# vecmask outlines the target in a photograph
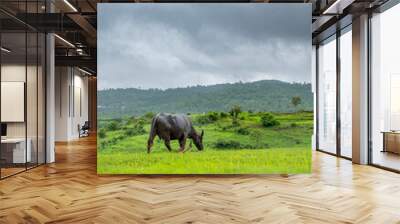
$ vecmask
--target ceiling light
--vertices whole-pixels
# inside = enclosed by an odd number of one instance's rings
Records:
[[[56,34],[54,34],[55,36],[56,37],[68,45],[73,48],[75,48],[75,45],[74,45],[70,42],[60,36]]]
[[[79,48],[77,48],[76,51],[78,54],[79,55],[83,55],[83,49]]]
[[[78,11],[68,0],[64,0],[64,3],[68,5],[74,12],[78,12]]]
[[[338,6],[339,2],[341,2],[341,0],[337,0],[332,4],[325,10],[324,11],[322,14],[335,14],[335,13],[333,13],[331,12],[333,8],[334,9]],[[337,12],[336,13],[336,14],[340,14]],[[335,10],[336,11],[337,11],[337,9]]]
[[[84,73],[90,76],[93,75],[91,73],[78,67],[78,71],[79,70]]]
[[[0,48],[2,52],[3,51],[7,53],[10,53],[12,51],[6,48],[2,47]]]

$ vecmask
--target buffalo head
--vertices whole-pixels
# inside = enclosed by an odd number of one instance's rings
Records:
[[[200,150],[200,151],[204,149],[203,145],[203,141],[204,131],[203,129],[200,135],[196,134],[195,135],[193,138],[193,141],[198,150]]]

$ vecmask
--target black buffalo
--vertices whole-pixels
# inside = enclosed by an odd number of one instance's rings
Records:
[[[160,137],[159,138],[164,140],[165,145],[169,151],[171,151],[170,140],[179,140],[180,148],[180,152],[184,152],[187,138],[192,139],[194,143],[198,150],[203,150],[203,143],[202,143],[204,132],[203,130],[199,136],[194,128],[191,121],[188,116],[181,114],[173,114],[161,113],[153,116],[149,137],[147,147],[148,153],[150,153],[153,142],[156,135]]]

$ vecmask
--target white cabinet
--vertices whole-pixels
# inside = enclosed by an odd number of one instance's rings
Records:
[[[25,138],[6,138],[8,139],[3,139],[1,140],[1,144],[12,148],[12,163],[20,163],[31,162],[32,160],[32,152],[31,154],[32,143],[31,139],[27,138],[26,151],[25,148]]]

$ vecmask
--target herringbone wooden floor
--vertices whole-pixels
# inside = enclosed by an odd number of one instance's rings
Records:
[[[353,165],[348,161],[320,153],[314,152],[313,175],[258,175],[200,176],[96,176],[96,143],[93,137],[81,141],[57,145],[57,163],[40,167],[10,178],[0,181],[0,223],[211,223],[375,223],[400,223],[400,175],[381,170],[373,167]]]

